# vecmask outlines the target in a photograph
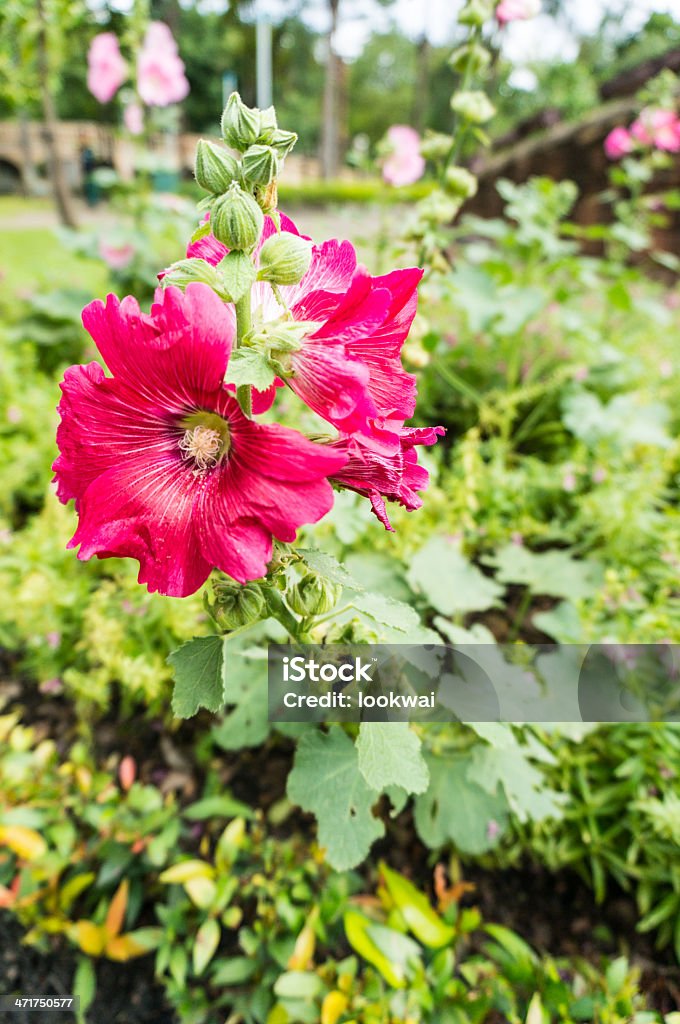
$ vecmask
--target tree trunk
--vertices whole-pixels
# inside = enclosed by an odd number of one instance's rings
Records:
[[[337,28],[339,0],[329,0],[329,11],[332,18],[327,38],[326,64],[321,131],[321,171],[324,179],[332,178],[337,174],[339,158],[339,117],[338,84],[339,77],[338,58],[335,52],[335,36]]]
[[[39,20],[39,27],[37,39],[37,54],[38,74],[42,103],[44,122],[44,137],[47,149],[51,183],[55,202],[62,225],[71,228],[77,227],[72,198],[67,185],[64,169],[58,147],[57,133],[58,121],[54,100],[50,90],[49,57],[46,17],[43,0],[36,0],[36,7]]]
[[[416,56],[416,72],[415,91],[412,110],[413,124],[417,131],[422,135],[427,123],[429,75],[429,66],[430,46],[427,36],[424,34],[417,43]]]

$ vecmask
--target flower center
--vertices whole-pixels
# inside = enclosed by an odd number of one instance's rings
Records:
[[[222,457],[226,455],[230,446],[230,433],[228,423],[215,413],[197,412],[184,418],[181,423],[185,430],[178,443],[184,461],[193,460],[195,465],[194,474],[200,476],[216,466]]]

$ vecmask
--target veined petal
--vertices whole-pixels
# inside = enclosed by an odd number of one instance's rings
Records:
[[[376,415],[377,411],[369,392],[370,370],[361,362],[347,357],[344,345],[325,340],[307,342],[300,351],[293,354],[291,362],[295,375],[288,380],[289,386],[315,412],[343,432],[350,433],[367,428],[369,417]]]

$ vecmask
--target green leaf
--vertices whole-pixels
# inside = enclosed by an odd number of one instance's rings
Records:
[[[238,302],[251,288],[256,278],[256,270],[252,261],[244,252],[233,250],[220,262],[219,269],[223,276],[225,287],[233,302]]]
[[[172,701],[173,714],[181,718],[189,718],[196,714],[199,708],[203,707],[212,712],[217,712],[223,707],[225,699],[222,667],[223,659],[224,641],[222,637],[210,636],[192,639],[170,654],[167,659],[175,672],[175,683]]]
[[[465,558],[456,545],[441,537],[434,537],[412,558],[407,580],[415,591],[423,594],[432,607],[444,615],[448,615],[485,610],[497,604],[504,588],[485,576]]]
[[[545,775],[530,762],[526,754],[520,746],[503,748],[480,744],[473,751],[467,775],[470,781],[479,784],[488,794],[495,794],[501,785],[510,805],[520,821],[539,821],[549,817],[561,817],[561,807],[558,794],[547,785]]]
[[[422,793],[428,788],[429,772],[421,751],[421,740],[406,722],[365,722],[360,725],[358,740],[356,744],[359,769],[367,783],[374,790],[381,791],[396,784],[408,793]]]
[[[389,985],[395,988],[403,988],[406,983],[406,977],[405,964],[398,959],[393,962],[383,951],[369,933],[377,924],[356,910],[350,909],[345,912],[343,921],[347,939],[351,947],[365,960],[376,968]],[[384,940],[380,945],[385,945],[384,936],[379,936]]]
[[[248,657],[227,641],[225,646],[223,671],[225,703],[234,707],[213,730],[213,739],[225,750],[235,750],[250,746],[256,746],[265,739],[269,731],[268,715],[267,666],[266,657],[256,658]]]
[[[503,832],[507,819],[508,803],[501,793],[490,794],[467,777],[468,760],[460,757],[450,758],[428,755],[426,759],[429,767],[431,781],[427,792],[415,798],[415,822],[418,833],[423,841],[431,848],[441,847],[451,840],[462,853],[481,854],[495,845],[495,837]],[[491,822],[498,827],[498,833],[491,826]]]
[[[275,379],[275,374],[265,354],[255,348],[240,348],[232,352],[229,360],[225,381],[236,386],[250,385],[261,391],[268,389]]]
[[[193,949],[193,968],[196,975],[202,974],[214,955],[219,945],[221,933],[220,925],[216,919],[208,918],[200,926],[195,937]]]
[[[222,985],[228,987],[238,985],[249,980],[257,972],[258,966],[256,961],[247,957],[235,957],[220,961],[211,975],[211,985]]]
[[[274,993],[280,998],[284,998],[310,1000],[319,994],[324,986],[321,980],[315,973],[304,971],[289,971],[280,975],[274,985]]]
[[[298,549],[297,553],[301,555],[308,568],[331,582],[347,587],[357,592],[361,592],[363,588],[339,562],[331,555],[324,551],[313,549]]]
[[[420,618],[417,613],[411,606],[387,596],[374,593],[361,592],[352,595],[352,603],[357,610],[362,612],[382,624],[404,633],[408,633],[422,626]]]
[[[79,998],[80,1002],[78,1017],[78,1024],[87,1020],[85,1015],[94,1000],[96,993],[96,975],[93,960],[87,957],[81,957],[78,961],[73,983],[73,995]]]
[[[574,559],[568,551],[554,550],[538,553],[518,545],[509,543],[484,561],[497,569],[496,579],[502,583],[522,584],[529,587],[533,593],[569,599],[573,601],[592,596],[600,585],[602,573],[598,563]]]
[[[229,818],[240,816],[250,820],[256,816],[250,807],[227,794],[222,794],[204,798],[190,805],[183,811],[183,815],[190,820],[195,821],[213,818]]]
[[[428,947],[439,948],[452,942],[455,935],[455,929],[444,922],[431,906],[426,896],[421,892],[405,877],[381,863],[380,872],[390,896],[401,913],[409,929],[418,940]]]
[[[303,735],[296,751],[294,766],[288,777],[287,796],[304,810],[314,813],[318,821],[318,841],[327,851],[328,862],[338,870],[347,870],[357,865],[367,854],[373,842],[384,834],[383,822],[372,815],[372,807],[376,799],[376,792],[369,787],[359,769],[358,753],[353,743],[339,726],[332,726],[328,733],[317,731]]]

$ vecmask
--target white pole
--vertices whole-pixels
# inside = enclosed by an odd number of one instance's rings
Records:
[[[256,23],[256,62],[257,106],[262,109],[272,105],[272,27],[270,22],[259,14]]]

